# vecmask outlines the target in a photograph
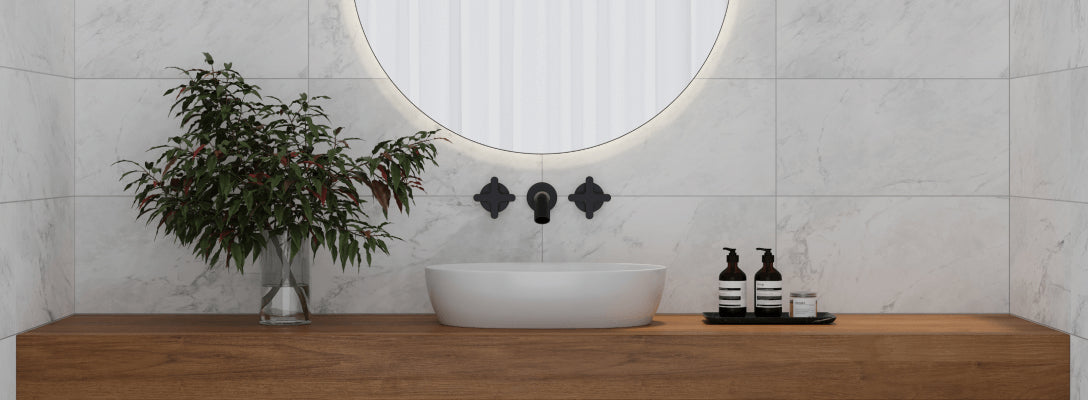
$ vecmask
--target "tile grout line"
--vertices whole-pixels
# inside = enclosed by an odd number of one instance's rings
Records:
[[[1080,204],[1088,204],[1086,202],[1017,196],[995,195],[916,195],[912,194],[870,195],[786,195],[770,193],[771,194],[734,194],[730,195],[708,194],[679,194],[675,195],[669,194],[662,195],[644,194],[612,194],[612,197],[621,198],[918,198],[961,199],[966,198],[993,199],[1024,198],[1030,199],[1066,202]],[[81,194],[83,195],[59,196],[53,198],[71,197],[76,198],[131,198],[129,194]],[[475,193],[461,194],[416,195],[415,198],[471,198]],[[42,199],[16,200],[10,202],[52,199],[51,197]]]
[[[1007,168],[1008,174],[1008,195],[1009,195],[1007,224],[1008,232],[1007,246],[1008,254],[1007,282],[1008,290],[1008,308],[1009,314],[1012,314],[1011,274],[1012,264],[1012,222],[1011,215],[1013,204],[1011,195],[1012,189],[1012,112],[1012,93],[1011,89],[1012,75],[1012,0],[1007,0],[1008,10],[1008,46],[1007,59],[1009,71],[1007,95],[1008,105],[1008,164]]]
[[[774,39],[773,43],[774,51],[774,111],[773,115],[774,121],[774,200],[774,208],[772,226],[774,234],[774,247],[781,255],[781,249],[779,246],[778,217],[779,202],[778,173],[778,149],[779,145],[778,140],[779,111],[778,64],[778,5],[776,0],[774,4],[774,16],[773,20],[774,32]]]
[[[78,209],[75,196],[76,192],[77,162],[78,158],[77,131],[79,128],[77,124],[77,109],[76,102],[77,96],[76,63],[77,42],[75,38],[77,25],[77,15],[76,8],[77,0],[72,0],[72,68],[72,124],[72,189],[70,193],[72,212],[71,230],[72,262],[72,313],[74,314],[78,305],[77,298],[78,284],[77,273],[78,259],[77,242],[78,238],[76,233]]]

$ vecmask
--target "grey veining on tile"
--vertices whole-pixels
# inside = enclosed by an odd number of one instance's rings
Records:
[[[421,112],[386,79],[310,79],[311,93],[330,96],[325,108],[334,126],[344,126],[343,135],[364,139],[353,146],[360,155],[369,151],[376,142],[425,130],[437,129],[442,127]],[[472,195],[478,193],[492,176],[498,177],[515,195],[520,196],[534,183],[540,180],[541,156],[509,152],[495,149],[472,142],[456,134],[445,131],[441,135],[450,141],[438,141],[438,166],[428,166],[423,175],[425,195]]]
[[[541,227],[532,221],[531,211],[521,198],[493,220],[487,212],[469,197],[446,197],[418,197],[409,217],[390,211],[391,224],[386,230],[405,240],[389,242],[390,255],[375,254],[373,266],[349,266],[342,272],[339,263],[333,264],[327,253],[320,253],[312,273],[314,284],[311,289],[315,313],[428,313],[432,311],[427,293],[424,272],[426,265],[473,262],[538,262],[541,258]],[[371,212],[372,217],[381,219],[381,212]]]
[[[1009,92],[1007,80],[783,80],[778,83],[778,193],[789,195],[1007,195],[1009,190],[1008,166],[1009,150]]]
[[[728,5],[727,13],[720,34],[706,63],[699,72],[698,78],[775,78],[775,0],[731,0]]]
[[[4,66],[71,77],[73,73],[74,34],[72,25],[73,15],[73,0],[47,0],[25,1],[16,0],[0,2],[0,66]]]
[[[141,77],[170,78],[175,76],[173,71],[164,68],[195,66],[204,61],[200,52],[209,52],[218,58],[217,62],[231,62],[248,72],[247,76],[258,78],[307,78],[307,0],[244,0],[230,1],[188,0],[182,1],[166,0],[131,1],[125,0],[78,0],[75,9],[76,76],[83,78],[126,78]]]
[[[16,337],[12,336],[0,340],[0,400],[16,400]]]
[[[1011,155],[1011,194],[1021,196],[1065,200],[1088,201],[1088,183],[1081,177],[1088,168],[1088,115],[1083,111],[1088,109],[1088,70],[1072,70],[1014,79],[1011,83],[1011,142],[1013,151]]]
[[[777,53],[778,77],[799,78],[951,78],[962,77],[985,78],[1003,78],[1008,76],[1008,45],[1009,25],[1007,0],[971,0],[950,2],[943,0],[777,0]]]
[[[118,160],[127,159],[139,162],[153,160],[159,154],[146,152],[150,147],[165,144],[168,137],[182,133],[178,120],[170,117],[169,110],[173,102],[173,96],[162,96],[165,91],[184,82],[176,79],[81,79],[76,82],[76,145],[79,150],[75,158],[75,190],[78,195],[124,195],[124,185],[119,179],[128,166],[113,164]],[[288,102],[306,89],[307,83],[305,79],[287,79],[265,80],[256,79],[249,81],[262,87],[264,93],[275,95]],[[239,66],[243,73],[245,67]]]
[[[1008,284],[1008,200],[1002,198],[906,197],[799,197],[778,199],[778,256],[775,262],[789,290],[805,289],[819,291],[821,309],[832,312],[855,313],[1005,313],[1009,311]]]
[[[0,204],[0,259],[0,263],[6,266],[10,288],[11,306],[5,306],[5,313],[15,312],[1,324],[0,338],[70,315],[74,310],[73,212],[72,198],[64,198]]]
[[[658,313],[694,313],[717,310],[716,277],[725,266],[725,253],[721,247],[736,247],[741,257],[740,267],[748,274],[750,282],[761,265],[756,247],[774,246],[774,197],[614,197],[589,219],[564,197],[553,211],[552,221],[544,227],[544,262],[617,262],[667,265],[667,283]]]
[[[609,194],[618,195],[774,195],[775,107],[774,79],[700,80],[692,83],[677,100],[656,117],[631,133],[603,145],[570,153],[544,155],[544,178],[555,185],[570,185],[570,191],[591,175]]]
[[[1043,200],[1011,198],[1011,228],[1010,232],[1011,256],[1010,271],[1011,313],[1068,332],[1073,332],[1073,305],[1079,291],[1075,285],[1074,269],[1088,260],[1088,235],[1082,229],[1088,222],[1088,205]]]
[[[0,68],[0,90],[4,95],[0,97],[0,131],[4,137],[4,144],[0,150],[0,201],[6,201],[66,196],[72,193],[73,128],[72,79]]]
[[[311,78],[388,78],[370,48],[361,25],[354,0],[309,0],[309,73]]]
[[[258,269],[248,269],[244,275],[220,265],[211,268],[195,257],[189,249],[178,246],[172,237],[156,236],[154,224],[146,225],[144,221],[136,221],[137,212],[131,206],[131,200],[126,197],[77,197],[75,203],[79,212],[76,217],[76,255],[78,262],[76,269],[76,311],[80,313],[254,313],[254,324],[259,307],[260,287],[260,275]]]
[[[1011,0],[1011,44],[1012,76],[1016,77],[1084,66],[1088,65],[1088,40],[1084,40],[1088,32],[1088,2],[1081,0]]]
[[[1080,337],[1070,335],[1070,400],[1088,400],[1088,340]]]

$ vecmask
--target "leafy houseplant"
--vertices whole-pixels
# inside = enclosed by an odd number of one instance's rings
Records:
[[[163,94],[176,96],[170,114],[178,119],[185,132],[150,150],[160,152],[153,162],[117,161],[134,167],[122,175],[126,190],[134,190],[138,218],[157,225],[157,232],[171,235],[214,268],[221,260],[243,272],[247,257],[256,262],[269,245],[286,268],[276,276],[262,303],[262,323],[265,305],[279,294],[279,287],[296,288],[308,322],[307,294],[299,288],[296,275],[289,267],[301,250],[326,247],[343,270],[349,263],[360,264],[364,255],[369,266],[374,252],[389,253],[386,240],[398,239],[385,230],[389,222],[372,223],[363,208],[371,194],[387,218],[391,200],[403,213],[409,213],[415,189],[424,190],[420,176],[427,164],[436,164],[438,131],[425,131],[375,144],[369,155],[354,157],[349,153],[351,142],[358,139],[341,137],[342,128],[331,128],[319,102],[329,97],[301,94],[289,103],[261,94],[261,88],[247,82],[228,62],[217,69],[211,56],[204,52],[206,68],[175,68],[189,80]],[[269,285],[267,267],[265,285]]]

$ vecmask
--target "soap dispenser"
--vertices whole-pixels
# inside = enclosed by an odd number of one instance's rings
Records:
[[[774,268],[774,256],[769,248],[758,248],[757,250],[764,251],[762,258],[763,267],[755,274],[755,313],[756,317],[780,317],[782,313],[782,278],[781,273]]]
[[[747,313],[746,298],[745,292],[746,284],[746,274],[738,267],[739,257],[734,248],[723,248],[723,250],[728,250],[729,254],[726,256],[727,266],[719,275],[719,283],[718,281],[719,316],[724,317],[745,317]]]

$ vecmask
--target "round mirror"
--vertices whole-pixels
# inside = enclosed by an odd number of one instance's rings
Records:
[[[723,24],[727,0],[355,0],[364,32],[381,66],[404,95],[436,122],[468,139],[495,148],[525,153],[560,153],[592,147],[613,140],[639,127],[669,105],[690,83],[707,58]]]

